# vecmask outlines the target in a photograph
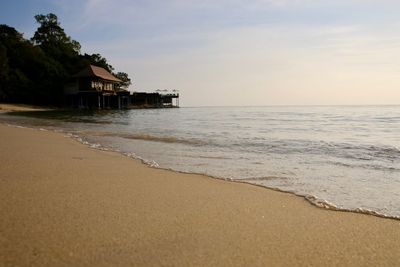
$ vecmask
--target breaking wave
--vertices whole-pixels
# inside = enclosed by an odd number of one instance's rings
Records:
[[[184,144],[193,145],[205,145],[206,143],[202,140],[178,138],[170,136],[158,136],[146,134],[142,134],[120,133],[114,133],[110,132],[98,133],[93,133],[93,132],[89,134],[96,136],[119,137],[120,138],[136,140],[151,141],[155,142],[172,143]]]

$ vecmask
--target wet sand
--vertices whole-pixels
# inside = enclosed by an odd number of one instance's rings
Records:
[[[184,174],[152,168],[116,153],[91,149],[61,134],[0,125],[0,266],[215,266],[400,266],[400,221],[353,213],[333,211],[316,208],[300,197],[255,186],[219,180],[200,175]]]
[[[23,104],[12,104],[0,103],[0,113],[3,112],[18,112],[35,111],[39,111],[52,110],[51,108],[45,107],[36,106]]]

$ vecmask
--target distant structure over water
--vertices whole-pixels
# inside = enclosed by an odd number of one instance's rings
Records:
[[[94,65],[90,65],[85,68],[73,76],[75,80],[66,86],[64,90],[67,100],[67,104],[73,108],[92,109],[109,109],[116,108],[120,109],[127,108],[168,108],[179,107],[179,94],[174,89],[174,93],[167,93],[162,94],[160,90],[154,93],[136,92],[131,94],[128,90],[121,87],[122,81],[103,68]]]

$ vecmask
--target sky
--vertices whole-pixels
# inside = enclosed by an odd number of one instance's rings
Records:
[[[290,0],[131,0],[1,0],[0,5],[0,23],[15,27],[26,38],[32,37],[37,27],[33,15],[55,13],[66,33],[82,45],[82,53],[101,53],[117,71],[127,72],[133,81],[130,91],[149,92],[159,89],[179,90],[181,106],[250,106],[273,105],[353,105],[400,104],[400,1],[388,0]]]

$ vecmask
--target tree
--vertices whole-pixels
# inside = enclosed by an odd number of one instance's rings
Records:
[[[114,69],[109,63],[108,65],[107,59],[103,57],[99,54],[94,54],[90,55],[85,53],[83,56],[83,59],[87,60],[89,63],[90,64],[100,67],[101,67],[105,69],[111,73],[115,70]]]
[[[45,47],[56,45],[62,45],[62,48],[67,48],[73,51],[79,55],[81,46],[78,41],[72,40],[70,36],[67,36],[63,28],[61,28],[60,24],[56,15],[52,13],[48,13],[50,14],[44,15],[40,14],[35,16],[36,22],[40,24],[40,25],[31,40],[34,44]]]
[[[90,64],[96,65],[104,68],[112,73],[114,69],[107,61],[104,57],[99,54],[87,55],[89,54],[80,55],[80,46],[79,42],[72,40],[64,31],[61,27],[56,15],[51,13],[46,15],[35,15],[36,22],[40,24],[37,30],[30,41],[25,39],[22,34],[12,27],[5,25],[0,25],[0,101],[14,102],[36,104],[62,105],[64,100],[64,85],[71,79],[73,74]],[[122,81],[123,79],[123,87],[127,87],[132,83],[126,73],[117,73]]]
[[[45,15],[35,15],[36,22],[40,24],[31,40],[34,45],[41,48],[45,54],[59,64],[59,68],[64,70],[64,77],[58,77],[64,80],[71,74],[77,71],[76,66],[79,60],[80,49],[81,47],[79,43],[66,34],[64,30],[61,26],[56,15],[52,13]]]
[[[30,83],[30,81],[25,74],[23,68],[27,58],[25,58],[24,51],[30,48],[30,43],[25,40],[22,35],[13,28],[6,25],[0,25],[0,75],[0,99],[8,101],[12,101],[17,98],[17,95],[21,93],[23,96]]]
[[[6,85],[9,79],[8,75],[9,71],[8,61],[7,54],[7,50],[4,45],[0,44],[0,100],[6,100],[7,98],[6,89],[7,91],[7,85]]]
[[[0,25],[0,63],[1,67],[0,76],[0,98],[4,101],[37,104],[61,104],[63,99],[63,79],[66,75],[65,69],[63,68],[62,64],[47,55],[39,46],[35,46],[30,42],[23,38],[22,34],[18,32],[13,28],[6,25]]]
[[[122,80],[121,87],[125,89],[127,89],[132,83],[130,78],[129,78],[127,73],[123,72],[119,72],[116,74],[115,75],[118,79]]]

